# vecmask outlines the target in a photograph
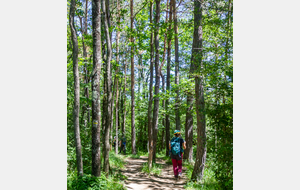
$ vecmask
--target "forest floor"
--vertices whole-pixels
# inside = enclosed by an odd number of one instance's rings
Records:
[[[148,157],[144,156],[139,157],[141,158],[133,158],[129,157],[125,160],[126,162],[125,169],[122,170],[122,174],[126,176],[125,184],[128,190],[174,190],[185,189],[183,187],[186,183],[187,178],[185,172],[187,168],[183,167],[182,175],[182,179],[175,180],[173,169],[172,165],[167,163],[163,159],[159,158],[156,159],[156,163],[162,166],[162,171],[160,175],[150,175],[150,176],[146,173],[142,172],[142,165],[148,161]]]

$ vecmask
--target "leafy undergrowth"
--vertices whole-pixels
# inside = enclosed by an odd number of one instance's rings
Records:
[[[70,190],[108,190],[112,189],[117,190],[126,190],[124,183],[122,180],[127,178],[123,175],[122,175],[119,169],[125,168],[125,160],[124,162],[125,157],[121,155],[116,155],[112,150],[109,154],[110,166],[110,172],[107,178],[104,173],[105,172],[101,171],[101,175],[100,177],[96,177],[92,175],[89,173],[87,173],[82,176],[77,176],[77,171],[69,172],[68,171],[67,180],[67,189]]]
[[[221,189],[216,179],[215,180],[214,172],[209,168],[205,168],[204,171],[203,179],[199,182],[194,182],[190,180],[187,183],[184,187],[185,189],[192,190],[217,190]],[[189,163],[186,161],[184,161],[183,166],[187,168],[186,172],[188,179],[191,179],[192,174],[194,166],[193,164]]]
[[[192,163],[190,163],[185,160],[184,159],[183,166],[187,168],[186,173],[188,179],[189,179],[187,183],[184,187],[185,189],[192,190],[217,190],[222,189],[215,178],[215,176],[213,170],[208,167],[205,168],[204,172],[204,176],[201,182],[194,182],[190,180],[191,178],[194,167],[194,162]],[[169,156],[165,156],[165,154],[160,154],[157,156],[165,160],[167,164],[172,165],[172,161],[170,157]],[[209,166],[209,162],[208,162],[205,164]]]
[[[152,174],[156,175],[160,175],[162,171],[162,166],[163,165],[154,163],[152,166],[151,170],[149,170],[148,163],[148,162],[144,163],[143,162],[142,171],[142,172],[146,173],[150,175]]]
[[[141,155],[138,153],[134,155],[135,154],[132,154],[126,156],[134,159],[139,159]]]
[[[109,154],[109,161],[111,169],[124,169],[125,167],[125,159],[126,157],[124,155],[118,154],[117,155],[113,152],[115,151],[110,151]]]

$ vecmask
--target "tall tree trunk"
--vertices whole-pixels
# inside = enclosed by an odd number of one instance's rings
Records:
[[[104,141],[105,125],[106,127],[107,119],[107,108],[106,110],[107,106],[107,79],[106,66],[107,66],[106,62],[104,62],[103,69],[104,72],[103,77],[104,81],[103,79],[103,94],[102,98],[103,96],[102,103],[103,101],[102,106],[102,121],[101,119],[102,124],[101,133],[100,137],[102,142]],[[105,147],[103,145],[103,150],[102,150],[103,152]]]
[[[81,22],[82,35],[82,36],[83,54],[84,61],[85,65],[84,67],[85,77],[85,84],[88,84],[89,82],[89,72],[87,66],[87,49],[86,45],[84,41],[84,36],[85,35],[87,35],[87,26],[88,8],[88,0],[86,0],[85,15],[84,28]],[[87,99],[86,106],[85,106],[87,110],[87,122],[90,123],[90,115],[89,100],[89,92],[88,87],[85,87],[85,95]]]
[[[158,122],[159,102],[159,91],[160,77],[161,67],[159,67],[159,30],[160,10],[160,0],[156,0],[156,6],[155,25],[155,51],[156,49],[155,56],[155,93],[154,91],[155,96],[154,100],[153,119],[153,163],[155,163],[156,159],[156,150],[157,140],[158,126]]]
[[[112,149],[112,145],[113,137],[112,138],[113,132],[113,117],[114,113],[113,115],[114,111],[113,109],[114,107],[114,99],[116,90],[115,86],[116,87],[117,76],[115,75],[114,79],[113,88],[112,94],[111,109],[111,116],[110,131],[110,150]]]
[[[139,68],[138,69],[138,81],[137,79],[138,83],[138,96],[141,97],[142,93],[141,94],[142,77],[143,73],[142,62],[142,54],[143,53],[139,52],[138,59]],[[142,118],[139,118],[139,125],[138,127],[139,131],[137,143],[139,146],[137,147],[142,147],[143,145],[143,136],[142,131],[143,133],[142,126],[143,128]],[[141,110],[141,106],[139,106],[138,106],[138,112],[139,114]],[[138,101],[138,105],[140,105],[141,100],[140,99],[139,97]],[[142,148],[138,149],[138,150],[142,150],[140,149]]]
[[[169,21],[168,26],[169,24],[168,35],[168,40],[167,57],[167,73],[166,88],[168,95],[170,91],[170,71],[171,53],[171,49],[172,33],[171,29],[172,23],[172,16],[173,0],[170,0],[169,17]],[[170,122],[168,104],[169,106],[169,97],[166,101],[166,156],[170,155],[169,154],[169,150],[170,132]]]
[[[131,68],[131,136],[132,150],[132,154],[136,155],[136,142],[135,125],[135,105],[134,88],[135,81],[134,76],[134,48],[133,44],[134,42],[134,38],[131,32]],[[130,0],[130,6],[131,24],[131,31],[132,32],[133,32],[133,22],[134,18],[133,11],[133,0]]]
[[[101,21],[100,4],[100,0],[93,0],[92,5],[92,16],[93,38],[93,63],[92,86],[92,124],[92,162],[92,175],[99,177],[101,171],[100,166],[101,168],[100,161],[100,124],[101,113],[100,104],[100,76],[102,60],[101,51],[102,53],[101,46]]]
[[[73,66],[74,86],[74,107],[73,111],[74,129],[76,147],[76,151],[77,169],[77,175],[83,175],[83,164],[82,160],[81,143],[80,135],[79,118],[80,98],[80,85],[79,81],[78,64],[78,45],[77,36],[74,24],[75,8],[76,4],[76,0],[71,0],[70,12],[69,17],[69,22],[71,31],[71,35],[73,48]]]
[[[118,154],[118,113],[119,105],[118,101],[119,95],[119,91],[118,84],[119,80],[117,77],[116,86],[116,100],[115,111],[116,115],[115,119],[116,135],[116,142],[115,149],[115,153]]]
[[[162,124],[164,128],[162,130],[162,134],[161,138],[162,136],[161,140],[162,138],[161,145],[161,150],[162,150],[164,146],[164,142],[165,128],[165,114],[163,114]],[[165,90],[165,79],[163,74],[161,74],[162,86],[162,91],[164,94]],[[165,99],[163,99],[162,102],[162,108],[165,109]]]
[[[104,153],[104,161],[103,168],[104,166],[104,171],[108,176],[109,168],[109,152],[110,148],[109,139],[110,125],[112,121],[111,120],[111,114],[112,116],[111,107],[112,96],[111,91],[111,63],[112,53],[110,37],[109,29],[108,24],[108,18],[106,12],[106,5],[105,0],[102,0],[102,9],[104,13],[104,15],[106,15],[104,19],[105,31],[106,36],[107,52],[106,71],[107,77],[106,81],[107,97],[107,107],[106,112],[107,116],[106,118],[107,120],[105,128],[105,132],[104,137],[105,135],[104,146],[105,146]]]
[[[123,104],[123,119],[122,132],[122,136],[125,136],[125,132],[126,120],[126,83],[127,79],[126,78],[126,73],[127,69],[126,58],[124,61],[124,81],[123,98],[122,96],[123,102],[122,100]]]
[[[187,95],[187,104],[186,117],[185,130],[186,148],[184,151],[184,157],[182,157],[190,162],[192,162],[193,158],[193,106],[194,98],[192,92],[189,91]],[[191,80],[194,70],[194,63],[192,60],[191,63],[189,73],[189,77]]]
[[[181,126],[180,118],[179,107],[180,102],[179,97],[179,87],[178,89],[179,81],[179,62],[178,37],[178,28],[177,19],[176,6],[176,2],[177,1],[173,0],[173,11],[174,23],[175,41],[175,83],[177,87],[176,94],[175,107],[176,125],[176,129],[179,130],[180,130]]]
[[[184,151],[184,157],[182,157],[190,162],[193,160],[193,122],[193,105],[194,99],[192,94],[190,93],[192,92],[188,92],[187,99],[187,106],[186,115],[185,132],[186,148]],[[190,75],[193,67],[191,63]],[[191,74],[190,77],[191,79]]]
[[[119,88],[118,86],[119,78],[117,78],[116,89],[116,112],[115,110],[116,116],[116,139],[115,150],[115,154],[118,154],[118,135],[119,113],[119,98],[118,100],[119,94]],[[119,43],[120,33],[119,29],[117,30],[116,41],[116,61],[117,67],[116,72],[116,76],[118,76],[119,66]],[[120,7],[119,0],[117,0],[117,22],[120,23],[120,16],[119,11],[120,13]],[[120,27],[118,23],[118,28],[119,28]]]
[[[192,56],[191,60],[195,67],[194,71],[195,77],[195,88],[196,102],[197,124],[197,148],[196,159],[191,179],[194,181],[196,180],[199,181],[203,178],[203,174],[205,166],[206,156],[206,133],[205,110],[204,98],[203,79],[203,74],[201,73],[203,70],[203,63],[202,59],[203,55],[202,42],[202,37],[203,33],[202,26],[202,6],[203,0],[199,0],[194,2],[194,38],[193,43]]]
[[[163,56],[162,65],[164,64],[165,60],[166,50],[166,46],[167,38],[168,28],[166,28],[166,31],[164,37],[164,41]],[[165,114],[163,114],[162,124],[164,128],[162,130],[162,139],[160,149],[161,151],[163,148],[164,139],[165,125]],[[163,76],[162,72],[160,68],[160,74],[162,81],[162,90],[164,94],[165,91],[165,83],[164,74]],[[168,21],[168,11],[167,12],[166,10],[166,14],[165,23],[169,22]],[[165,99],[163,99],[162,102],[162,108],[165,109]],[[167,0],[167,10],[168,10],[169,2],[169,0]]]
[[[84,70],[84,74],[85,74],[84,78],[84,82],[86,85],[86,87],[84,89],[84,94],[86,98],[86,101],[82,108],[83,108],[82,111],[81,125],[83,122],[85,113],[87,110],[87,122],[85,121],[84,128],[86,128],[86,123],[91,123],[90,122],[90,116],[89,99],[89,91],[87,86],[89,79],[88,81],[89,72],[88,74],[87,63],[87,52],[86,50],[87,48],[85,44],[85,40],[84,35],[88,34],[87,33],[87,30],[83,27],[85,27],[82,22],[82,17],[79,17],[80,21],[80,25],[82,40],[83,54]],[[86,8],[86,13],[87,11],[87,6]],[[87,12],[85,15],[87,16]],[[88,129],[84,129],[86,130]]]
[[[150,1],[150,23],[151,27],[150,46],[150,73],[149,92],[148,113],[148,140],[149,138],[148,145],[148,149],[149,153],[148,158],[148,167],[151,168],[152,168],[153,153],[153,122],[152,113],[153,95],[153,56],[154,52],[153,41],[154,43],[153,34],[153,30],[152,26],[153,20],[153,1]]]

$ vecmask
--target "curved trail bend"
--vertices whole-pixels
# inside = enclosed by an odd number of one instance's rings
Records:
[[[129,158],[126,159],[126,168],[122,171],[123,175],[127,176],[128,177],[125,183],[128,190],[178,190],[185,189],[182,187],[186,184],[186,180],[185,169],[183,166],[183,175],[181,179],[177,180],[176,181],[174,177],[172,165],[167,164],[164,160],[157,158],[157,163],[162,165],[163,166],[162,171],[160,176],[155,175],[151,175],[149,178],[147,174],[141,172],[143,163],[147,162],[148,158],[149,157],[141,156],[139,159]]]

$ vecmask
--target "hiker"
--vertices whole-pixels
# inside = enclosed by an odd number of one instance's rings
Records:
[[[112,145],[115,149],[116,143],[116,136],[115,136],[113,141],[113,145]]]
[[[183,150],[186,149],[186,143],[182,137],[179,135],[181,134],[179,130],[175,130],[174,132],[174,136],[171,140],[169,144],[169,149],[171,152],[170,154],[172,159],[173,169],[175,178],[178,179],[178,175],[180,178],[182,175],[182,166]]]
[[[120,140],[119,148],[120,147],[121,147],[119,153],[121,153],[122,149],[125,155],[126,153],[126,139],[124,135],[123,136]]]

